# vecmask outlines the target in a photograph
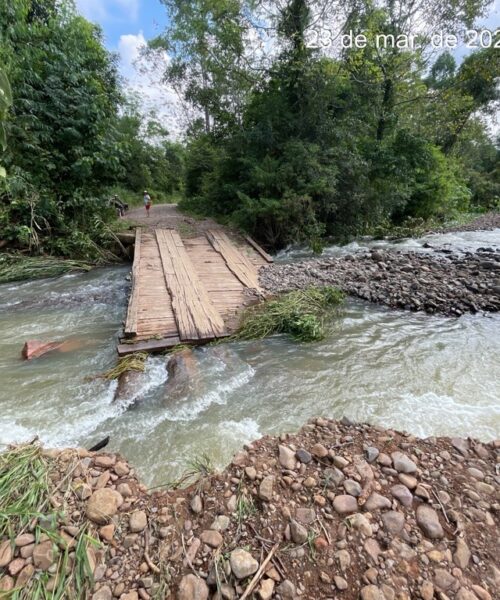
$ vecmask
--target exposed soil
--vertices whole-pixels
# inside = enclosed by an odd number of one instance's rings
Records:
[[[64,513],[57,525],[67,536],[87,520],[102,544],[91,553],[95,584],[89,596],[94,600],[120,600],[233,598],[405,600],[416,599],[490,600],[498,596],[500,573],[498,568],[499,472],[500,441],[486,444],[473,440],[438,438],[421,440],[410,435],[351,422],[316,419],[296,434],[264,438],[244,448],[220,475],[198,469],[198,481],[186,489],[146,492],[130,466],[118,456],[73,450],[46,452],[53,465],[51,502]],[[57,563],[57,548],[51,557],[39,551],[44,542],[25,538],[11,545],[7,539],[0,541],[0,590],[7,591],[17,585],[28,585],[31,577]],[[61,486],[67,472],[72,476]]]

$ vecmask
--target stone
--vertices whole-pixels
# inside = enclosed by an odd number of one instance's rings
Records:
[[[130,516],[129,528],[132,533],[137,533],[142,531],[146,528],[147,524],[147,516],[145,511],[140,510],[133,512]]]
[[[334,582],[336,587],[341,591],[346,590],[348,586],[348,582],[342,577],[337,575],[335,576],[334,577]]]
[[[117,486],[117,492],[124,498],[126,498],[132,496],[132,491],[129,484],[127,483],[122,483]]]
[[[300,462],[304,464],[308,464],[310,463],[312,459],[312,455],[306,450],[301,448],[301,449],[297,450],[296,455],[296,456]]]
[[[392,495],[405,507],[408,508],[412,506],[413,500],[413,496],[407,486],[401,484],[397,484],[392,486],[390,490]]]
[[[411,474],[417,472],[417,466],[409,457],[404,454],[400,452],[393,452],[391,455],[394,467],[399,473]]]
[[[483,480],[485,476],[483,472],[476,468],[472,467],[467,469],[467,473],[473,478],[479,480]]]
[[[457,580],[447,570],[443,569],[436,569],[434,577],[434,583],[437,588],[443,591],[445,591],[453,587]]]
[[[262,581],[258,590],[258,595],[261,600],[270,600],[272,597],[274,591],[275,583],[272,579],[266,579]]]
[[[237,579],[243,579],[252,575],[258,570],[259,564],[252,556],[250,553],[240,548],[231,551],[229,562],[233,573]]]
[[[369,463],[373,463],[376,460],[380,453],[378,449],[376,447],[370,446],[366,448],[365,452],[366,458]]]
[[[336,512],[341,515],[348,514],[358,511],[358,505],[355,497],[348,495],[339,495],[334,498],[333,503],[333,507]]]
[[[278,448],[279,454],[279,461],[282,467],[289,470],[294,470],[296,465],[296,461],[295,452],[289,448],[280,444]]]
[[[123,477],[129,474],[130,470],[129,466],[125,462],[121,461],[115,464],[114,469],[115,473],[120,477]]]
[[[478,585],[472,585],[471,587],[476,596],[481,600],[492,600],[492,598],[488,591],[487,591],[482,587]]]
[[[259,487],[259,498],[264,501],[269,502],[272,500],[273,493],[274,477],[270,475],[264,477]]]
[[[26,585],[35,573],[35,567],[31,564],[27,564],[18,576],[16,580],[16,587],[22,588]]]
[[[0,544],[0,567],[2,568],[6,567],[13,558],[14,554],[12,549],[12,545],[9,539]]]
[[[469,444],[466,439],[458,438],[452,438],[451,441],[452,446],[457,450],[464,456],[467,456],[469,452]]]
[[[191,500],[190,507],[192,511],[196,514],[198,514],[202,512],[203,508],[203,503],[201,498],[199,495],[195,495]]]
[[[418,483],[417,479],[414,477],[410,475],[404,473],[400,473],[398,477],[401,483],[406,486],[409,490],[413,490],[417,487]]]
[[[178,600],[207,600],[209,596],[209,589],[206,583],[203,579],[192,574],[188,574],[183,577],[179,585],[177,596]]]
[[[4,576],[0,578],[0,592],[5,592],[9,592],[14,589],[14,579],[8,575],[4,575]],[[0,597],[2,597],[2,594],[0,593]],[[7,595],[8,599],[9,595]]]
[[[26,564],[26,561],[22,558],[15,558],[8,566],[8,571],[10,575],[14,577],[15,576],[23,569]]]
[[[324,482],[327,487],[336,487],[340,485],[343,481],[345,477],[341,470],[337,468],[326,468],[323,472]]]
[[[33,550],[33,563],[36,569],[44,570],[45,571],[49,569],[54,562],[54,549],[52,541],[48,540],[37,544],[36,544]]]
[[[218,515],[211,524],[210,529],[220,532],[222,532],[228,529],[230,524],[230,520],[228,516],[224,515]]]
[[[312,508],[298,508],[295,512],[295,516],[296,520],[305,525],[309,525],[313,523],[316,519],[316,511]]]
[[[367,585],[362,588],[360,594],[362,600],[385,600],[383,593],[376,585]]]
[[[346,493],[355,497],[359,497],[360,496],[362,492],[362,488],[360,484],[356,481],[351,479],[346,479],[348,480],[344,480],[342,484]]]
[[[462,538],[457,538],[456,550],[453,555],[453,559],[456,565],[463,570],[468,566],[471,557],[471,553],[467,544]]]
[[[385,530],[392,535],[398,535],[403,529],[405,523],[405,519],[404,515],[400,512],[391,510],[386,512],[382,514],[382,519]]]
[[[112,592],[109,586],[103,586],[96,592],[92,595],[92,600],[112,600]]]
[[[14,543],[15,543],[16,547],[21,547],[29,545],[34,543],[35,541],[35,537],[33,534],[27,533],[23,533],[25,534],[18,535],[15,539]]]
[[[328,451],[326,447],[320,443],[316,443],[311,449],[311,454],[316,457],[319,458],[324,458],[328,455]]]
[[[423,599],[424,600],[433,600],[434,594],[434,587],[431,581],[425,580],[420,587],[420,593]]]
[[[433,508],[424,504],[418,507],[416,513],[416,519],[418,525],[426,537],[433,539],[440,539],[444,537],[444,532],[439,520],[438,514],[436,512]]]
[[[351,557],[348,551],[343,549],[335,553],[335,557],[336,557],[339,563],[340,569],[344,572],[350,567],[351,563]]]
[[[382,551],[377,541],[372,538],[368,538],[365,542],[363,547],[365,551],[371,559],[374,564],[378,564],[378,558]]]
[[[477,600],[477,596],[472,592],[463,587],[461,587],[458,591],[455,597],[455,600]]]
[[[110,520],[117,512],[119,506],[123,500],[120,494],[114,490],[108,488],[104,488],[95,491],[87,502],[86,513],[88,518],[98,524],[103,525],[107,524]]]
[[[391,503],[389,499],[375,492],[373,492],[369,497],[363,507],[367,511],[381,510],[384,509],[391,508]]]
[[[115,530],[115,525],[111,523],[100,528],[99,530],[99,534],[101,538],[108,542],[111,542],[113,538]]]
[[[248,478],[252,481],[254,481],[255,480],[257,476],[257,472],[254,466],[249,466],[245,468],[245,473]]]
[[[353,528],[359,531],[364,535],[369,537],[373,535],[372,527],[370,523],[366,517],[360,513],[357,513],[348,518],[348,521]]]
[[[296,544],[302,544],[306,542],[308,537],[308,532],[306,528],[295,520],[290,521],[290,531],[292,539]]]
[[[206,530],[201,533],[200,538],[203,543],[213,548],[218,548],[222,544],[223,540],[222,535],[218,531],[212,530]]]
[[[95,466],[106,469],[110,468],[114,466],[116,462],[116,457],[113,456],[101,455],[95,458],[94,462]]]
[[[285,600],[293,600],[296,595],[296,589],[294,584],[290,580],[286,579],[278,586],[277,590],[278,594]]]

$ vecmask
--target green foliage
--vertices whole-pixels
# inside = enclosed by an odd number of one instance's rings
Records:
[[[276,299],[267,301],[248,309],[244,313],[236,338],[246,340],[263,338],[275,334],[288,334],[296,340],[302,342],[312,342],[322,340],[327,334],[329,322],[343,301],[343,294],[334,288],[326,287],[294,291],[283,295]]]
[[[440,219],[468,209],[471,203],[494,206],[498,192],[498,153],[487,150],[471,162],[464,155],[472,151],[460,142],[469,135],[474,113],[492,111],[498,98],[500,65],[498,53],[488,48],[472,53],[457,67],[453,58],[444,52],[426,72],[428,36],[423,30],[414,49],[375,49],[375,38],[377,34],[396,35],[412,33],[413,8],[401,3],[348,3],[349,27],[356,33],[364,33],[370,41],[365,48],[346,49],[337,59],[326,58],[306,46],[305,37],[312,9],[319,9],[314,0],[290,0],[282,5],[277,28],[279,54],[242,96],[245,101],[234,109],[235,126],[215,131],[193,129],[187,149],[183,207],[194,213],[208,214],[240,226],[272,249],[303,241],[318,249],[322,235],[344,238],[372,231],[377,225],[389,222],[399,224],[409,219]],[[455,32],[481,14],[488,3],[460,0],[452,4],[432,1],[417,3],[427,22]],[[168,34],[183,32],[186,23],[174,15]],[[207,15],[191,6],[201,28]],[[251,12],[253,7],[242,1],[239,9]],[[191,56],[183,54],[186,69],[191,67]],[[475,132],[476,141],[485,128]],[[484,164],[487,155],[494,160]],[[204,6],[217,4],[206,0]]]

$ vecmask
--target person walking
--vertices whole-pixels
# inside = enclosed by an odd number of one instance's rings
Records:
[[[151,206],[152,203],[151,198],[146,189],[144,192],[143,201],[144,199],[144,204],[147,216],[148,218],[150,213],[149,213]]]

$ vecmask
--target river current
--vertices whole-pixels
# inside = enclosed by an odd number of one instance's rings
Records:
[[[166,484],[180,475],[193,457],[206,454],[221,467],[241,445],[263,435],[294,431],[312,416],[343,417],[404,430],[420,435],[470,435],[486,441],[500,436],[500,315],[466,315],[457,319],[387,309],[356,300],[348,301],[329,338],[317,344],[301,345],[280,336],[253,342],[223,344],[195,349],[194,373],[189,386],[180,394],[165,394],[166,357],[150,357],[132,405],[113,402],[116,384],[94,377],[115,364],[115,348],[125,311],[128,267],[113,267],[56,279],[0,285],[0,445],[30,440],[37,436],[48,446],[89,446],[110,435],[109,450],[122,452],[137,469],[144,482],[153,486]],[[500,248],[500,230],[436,236],[397,243],[402,250],[428,251],[427,244],[468,251],[481,247]],[[55,352],[32,362],[21,361],[20,352],[26,339],[71,340],[66,352]],[[364,240],[348,247],[326,249],[328,255],[389,244]],[[301,249],[281,254],[277,259],[291,261],[305,254]]]

